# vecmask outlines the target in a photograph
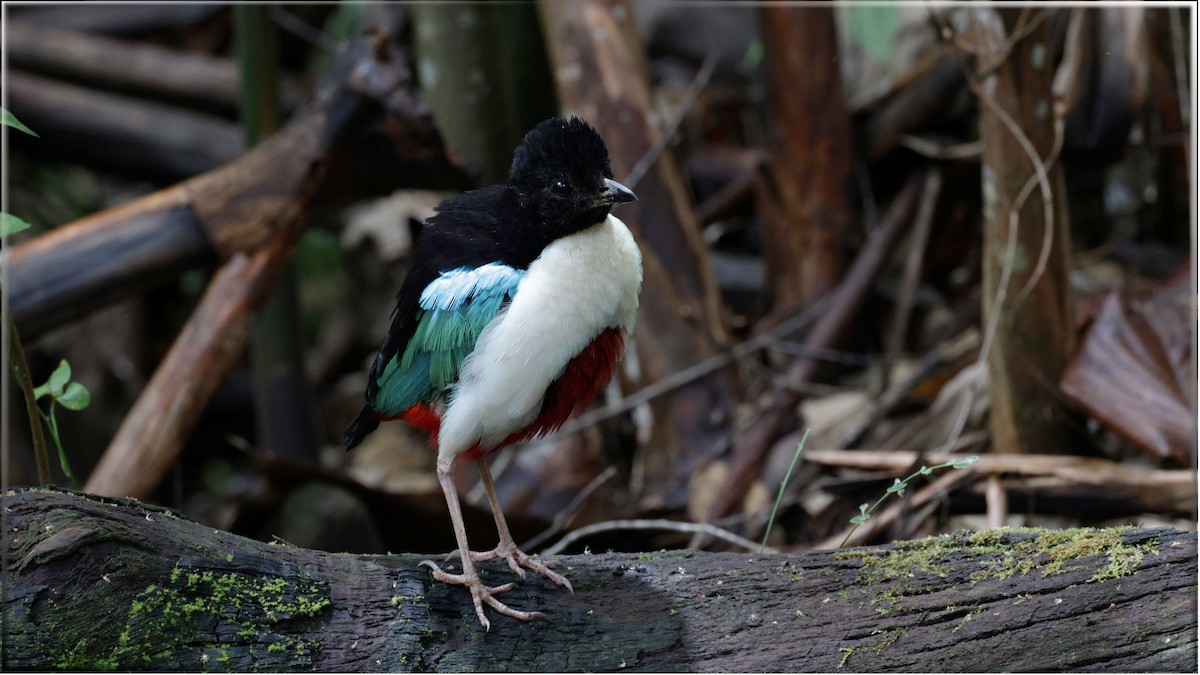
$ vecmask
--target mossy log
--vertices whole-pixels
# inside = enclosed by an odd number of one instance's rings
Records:
[[[7,570],[3,587],[2,669],[249,671],[606,671],[622,669],[664,671],[1196,671],[1196,535],[1167,529],[1012,530],[959,534],[873,547],[783,555],[725,554],[688,551],[564,556],[558,560],[574,583],[574,595],[530,576],[504,598],[516,608],[542,610],[548,619],[524,623],[495,616],[490,634],[479,628],[464,590],[434,583],[416,555],[334,554],[257,542],[200,525],[158,506],[42,488],[7,492],[2,499]],[[513,576],[503,565],[486,564],[483,572],[498,584]]]

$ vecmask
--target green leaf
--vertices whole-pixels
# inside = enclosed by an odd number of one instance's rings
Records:
[[[29,223],[20,218],[7,213],[0,212],[0,238],[22,231],[31,227]]]
[[[898,478],[897,477],[892,485],[888,488],[886,492],[887,494],[902,493],[906,486],[906,483]]]
[[[71,376],[71,368],[65,359],[64,359],[50,376],[46,384],[53,398],[58,399],[62,396],[64,389],[69,381]]]
[[[77,382],[70,382],[61,396],[57,397],[57,401],[65,408],[76,411],[82,410],[88,407],[91,401],[90,392],[81,384]]]
[[[922,475],[929,475],[933,473],[933,469],[926,466],[922,466],[918,472]]]
[[[959,461],[952,464],[953,468],[958,469],[962,469],[967,468],[979,461],[980,457],[978,456],[971,456]]]
[[[49,387],[48,383],[39,386],[35,388],[33,393],[35,400],[38,400],[45,396],[49,394]]]
[[[856,516],[850,519],[850,522],[855,525],[862,525],[868,520],[870,516],[866,514]]]
[[[0,107],[0,121],[6,126],[12,127],[35,137],[39,137],[39,135],[28,127],[15,118],[15,117],[9,110]]]

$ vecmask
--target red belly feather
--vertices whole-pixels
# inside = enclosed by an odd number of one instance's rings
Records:
[[[511,434],[495,447],[484,449],[477,443],[461,455],[467,459],[476,459],[502,447],[558,429],[573,415],[587,408],[599,393],[606,387],[614,372],[616,363],[623,352],[624,340],[623,331],[619,328],[608,328],[602,332],[568,363],[561,376],[548,386],[539,415],[527,426]],[[431,445],[436,447],[441,418],[429,405],[418,403],[396,417],[383,419],[401,419],[429,436]]]

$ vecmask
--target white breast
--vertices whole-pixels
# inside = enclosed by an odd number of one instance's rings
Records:
[[[486,327],[472,352],[463,363],[458,382],[442,418],[438,442],[440,459],[453,458],[478,442],[486,449],[496,446],[510,434],[528,425],[536,417],[548,386],[559,376],[569,361],[605,328],[622,327],[628,335],[634,326],[642,277],[641,254],[624,222],[612,216],[591,228],[553,241],[529,267],[509,307]]]

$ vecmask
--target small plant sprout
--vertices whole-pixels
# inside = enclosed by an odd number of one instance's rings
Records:
[[[964,469],[970,467],[979,460],[979,456],[974,455],[960,460],[947,462],[933,466],[923,466],[912,474],[902,479],[898,478],[887,489],[883,495],[873,504],[864,503],[859,506],[859,514],[851,518],[850,522],[853,526],[839,545],[839,549],[846,544],[856,529],[867,521],[875,510],[891,495],[897,495],[902,496],[909,483],[920,476],[929,476],[936,470],[949,468],[958,469]]]
[[[797,448],[787,471],[781,484],[765,530],[761,546],[759,551],[760,555],[765,552],[768,539],[771,530],[776,516],[781,504],[784,493],[811,430],[807,429],[798,444]]]
[[[71,381],[71,369],[66,360],[62,360],[46,382],[33,390],[34,399],[38,401],[45,397],[49,397],[50,403],[48,412],[39,405],[38,411],[47,427],[58,451],[61,467],[66,477],[75,485],[76,481],[62,445],[56,415],[57,406],[60,405],[69,410],[79,411],[89,406],[91,399],[90,392],[80,383]]]

